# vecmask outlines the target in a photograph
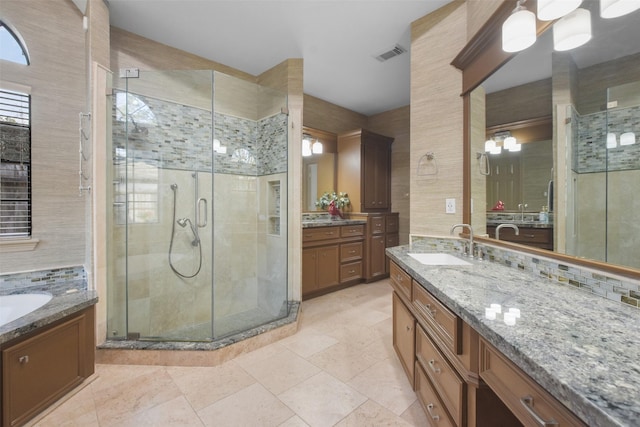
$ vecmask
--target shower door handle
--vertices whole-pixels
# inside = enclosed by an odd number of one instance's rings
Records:
[[[197,202],[197,210],[196,214],[197,214],[196,222],[198,227],[202,228],[207,226],[208,220],[208,212],[207,199],[203,198],[199,198]],[[202,215],[201,216],[202,210],[202,205],[204,205],[204,221],[201,221]]]

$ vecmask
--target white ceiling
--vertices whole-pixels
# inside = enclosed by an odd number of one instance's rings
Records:
[[[410,101],[410,52],[383,62],[376,61],[375,56],[398,45],[410,50],[410,23],[450,2],[452,0],[339,0],[126,0],[108,0],[111,25],[252,74],[257,75],[289,58],[304,58],[304,92],[308,94],[360,113],[370,115],[407,105]]]

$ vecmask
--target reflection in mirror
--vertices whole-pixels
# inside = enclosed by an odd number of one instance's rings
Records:
[[[326,192],[331,192],[335,190],[336,174],[337,136],[332,133],[306,127],[303,127],[303,133],[307,139],[311,141],[307,155],[303,155],[302,192],[302,201],[303,211],[308,211],[310,212],[323,210],[315,206],[315,202],[319,199],[322,194]],[[318,143],[322,144],[322,153],[313,152],[313,143]]]
[[[517,54],[470,94],[471,143],[470,182],[472,205],[471,222],[475,229],[486,230],[493,239],[494,226],[508,222],[540,229],[551,228],[551,248],[561,253],[640,269],[640,234],[640,193],[629,190],[640,188],[640,45],[640,10],[616,19],[600,19],[598,1],[584,0],[582,7],[591,10],[593,38],[584,46],[565,52],[553,52],[552,28],[541,35],[533,46]],[[549,136],[522,143],[521,152],[507,150],[493,155],[485,151],[485,141],[501,131],[517,132],[517,128],[540,120],[550,116]],[[502,231],[500,238],[543,248],[536,233],[524,233],[530,240]],[[494,210],[499,201],[504,202],[504,210]],[[543,215],[543,205],[552,208],[550,214]],[[489,175],[482,174],[483,169],[492,171]],[[621,145],[622,134],[625,144]]]

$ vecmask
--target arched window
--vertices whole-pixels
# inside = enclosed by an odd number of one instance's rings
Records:
[[[0,59],[9,61],[25,65],[29,65],[29,59],[28,52],[25,45],[20,40],[16,33],[9,28],[4,22],[0,21]]]

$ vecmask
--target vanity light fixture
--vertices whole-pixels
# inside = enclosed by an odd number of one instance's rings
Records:
[[[606,147],[608,149],[616,148],[617,146],[617,138],[615,133],[609,132],[608,134],[607,132]]]
[[[587,9],[578,8],[556,22],[553,26],[553,30],[554,50],[559,51],[566,51],[581,46],[590,40],[592,36],[591,25],[591,14]]]
[[[634,132],[626,132],[621,134],[620,139],[620,146],[633,145],[636,141],[636,137]]]
[[[554,20],[562,17],[573,11],[580,6],[583,0],[538,0],[537,5],[537,16],[539,20],[546,21]]]
[[[514,151],[513,149],[517,144],[516,138],[510,135],[506,137],[505,137],[503,141],[503,147],[508,150],[510,151]]]
[[[304,135],[302,141],[302,156],[305,157],[311,156],[312,154],[311,140],[308,136]]]
[[[492,139],[488,139],[485,143],[485,152],[489,152],[491,154],[500,154],[502,149],[502,147],[497,145],[496,143],[497,142]]]
[[[502,49],[506,52],[519,52],[529,47],[535,43],[537,30],[536,25],[536,17],[534,13],[528,10],[522,5],[526,0],[518,0],[516,7],[511,14],[502,25]]]
[[[318,140],[316,140],[312,145],[312,153],[315,154],[322,154],[323,152],[323,144]]]
[[[600,0],[600,16],[606,19],[610,18],[614,18],[622,16],[632,12],[640,8],[640,1],[632,0]]]

